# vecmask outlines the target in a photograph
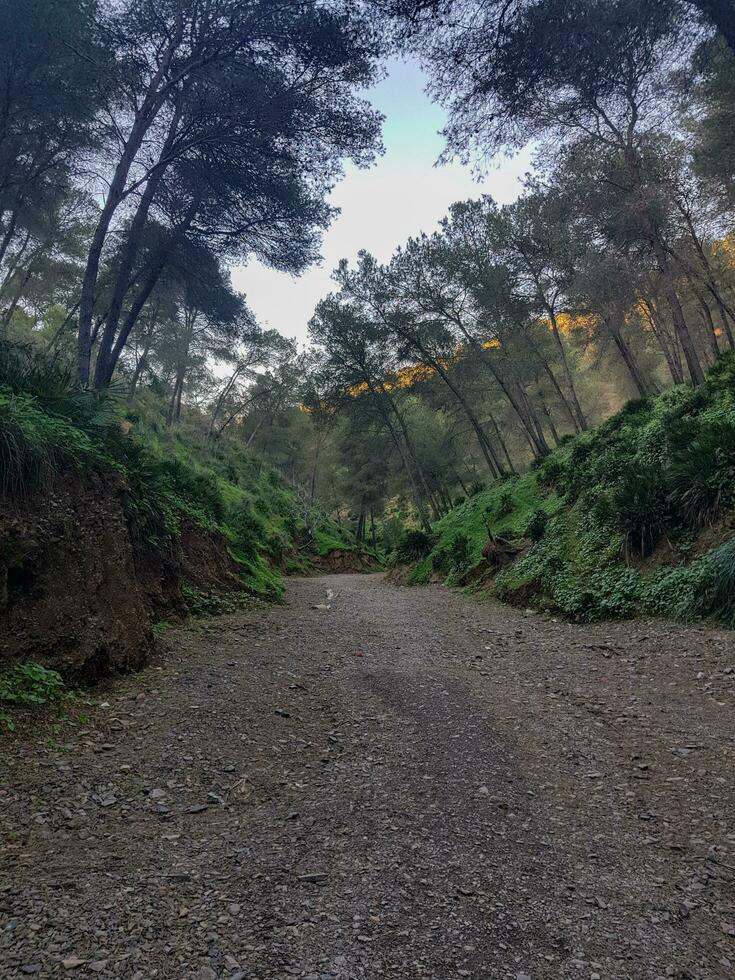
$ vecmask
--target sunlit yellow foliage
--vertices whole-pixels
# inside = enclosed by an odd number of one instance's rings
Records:
[[[322,400],[318,404],[319,411],[326,415],[332,415],[336,414],[336,407],[327,402]],[[315,410],[315,406],[307,405],[303,403],[299,403],[297,406],[298,411],[309,415],[313,414]]]
[[[397,388],[404,389],[412,387],[416,383],[422,382],[431,378],[435,372],[435,368],[422,363],[400,369],[393,377],[392,388]],[[441,366],[446,369],[449,364],[445,361],[440,361]]]
[[[564,335],[568,335],[575,331],[584,331],[588,336],[592,334],[596,328],[597,324],[597,317],[593,315],[572,314],[567,312],[561,312],[556,315],[556,324],[560,334]],[[553,330],[553,324],[550,318],[544,318],[535,321],[535,325],[544,329],[551,331]],[[496,346],[491,341],[490,346]]]
[[[346,394],[350,397],[356,398],[368,391],[368,387],[367,383],[363,382],[359,384],[351,387],[347,389]]]
[[[395,372],[391,372],[383,382],[384,391],[394,391],[400,389],[410,389],[415,385],[429,380],[435,375],[436,369],[432,366],[421,362],[404,367]],[[444,370],[448,370],[452,364],[458,362],[466,354],[466,349],[462,346],[458,346],[450,357],[438,360],[437,364]],[[368,392],[368,383],[362,382],[349,388],[345,393],[349,397],[356,398]],[[496,337],[482,343],[481,347],[486,350],[497,349],[501,347],[501,343]]]
[[[722,239],[718,240],[713,243],[712,250],[715,255],[722,257],[731,268],[735,268],[735,235],[731,234]]]
[[[573,314],[566,312],[562,312],[556,315],[556,321],[559,332],[564,335],[568,335],[575,331],[581,331],[589,335],[593,333],[597,326],[597,319],[595,315],[589,314]],[[548,329],[552,329],[552,325],[550,321],[546,319],[545,324]]]
[[[420,363],[402,368],[396,372],[391,372],[383,382],[383,388],[387,391],[393,391],[399,389],[408,389],[419,383],[430,379],[435,374],[435,369],[428,365]],[[356,398],[368,392],[368,383],[362,382],[347,389],[346,394],[350,397]],[[444,368],[448,368],[448,362],[442,361],[438,363]]]

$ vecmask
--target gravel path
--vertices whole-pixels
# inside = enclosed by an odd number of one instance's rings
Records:
[[[735,645],[731,634],[642,622],[580,627],[473,601],[437,587],[408,589],[391,586],[380,576],[333,576],[291,581],[284,605],[170,631],[157,661],[142,673],[109,683],[87,715],[3,739],[0,786],[0,977],[212,978],[436,978],[735,978]]]

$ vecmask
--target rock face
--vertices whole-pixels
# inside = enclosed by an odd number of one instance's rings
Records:
[[[93,680],[107,673],[141,668],[151,648],[151,623],[166,618],[179,619],[186,611],[180,584],[184,578],[201,591],[243,589],[223,537],[194,526],[183,527],[179,544],[168,552],[143,548],[132,540],[123,506],[126,486],[122,477],[113,473],[93,473],[84,477],[67,477],[12,508],[0,502],[0,665],[19,660],[35,660],[76,679]]]

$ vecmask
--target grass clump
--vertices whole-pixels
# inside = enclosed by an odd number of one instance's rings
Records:
[[[56,474],[68,470],[78,470],[97,461],[100,455],[86,434],[62,417],[50,415],[43,411],[32,396],[0,390],[0,493],[5,496],[21,497],[38,489]]]

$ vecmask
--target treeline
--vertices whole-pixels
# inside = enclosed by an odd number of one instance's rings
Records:
[[[470,159],[534,142],[535,168],[517,202],[499,207],[490,196],[455,204],[437,233],[412,239],[386,265],[363,253],[353,268],[344,262],[334,275],[339,290],[319,305],[310,328],[320,354],[323,398],[379,443],[367,492],[380,495],[386,484],[385,453],[397,456],[424,526],[446,511],[453,497],[478,482],[511,473],[544,456],[565,437],[602,420],[629,398],[643,398],[673,383],[701,384],[706,369],[735,344],[735,239],[733,235],[735,160],[735,59],[723,38],[686,3],[591,0],[476,4],[412,5],[402,36],[432,71],[434,94],[450,108],[446,154]],[[426,438],[435,440],[436,453],[426,453]]]
[[[270,0],[30,0],[0,6],[0,339],[41,349],[56,363],[69,364],[80,388],[111,389],[127,402],[129,419],[151,429],[185,430],[205,444],[230,443],[268,460],[306,499],[351,525],[358,536],[389,547],[403,522],[417,518],[425,527],[483,484],[543,458],[561,441],[605,419],[629,399],[644,397],[676,382],[696,385],[735,335],[735,62],[726,14],[732,4],[671,0],[386,0],[362,5]],[[533,144],[536,163],[518,202],[500,207],[490,196],[455,204],[437,232],[411,240],[383,265],[367,254],[335,271],[336,292],[320,303],[311,322],[310,352],[259,325],[230,281],[229,267],[253,257],[286,272],[299,272],[317,257],[320,234],[333,216],[326,199],[346,160],[366,166],[379,150],[379,117],[357,93],[374,81],[380,56],[392,45],[422,60],[431,80],[431,94],[448,108],[447,154],[480,164],[501,151]]]
[[[268,415],[279,410],[296,374],[294,346],[272,331],[263,331],[230,283],[229,265],[254,257],[282,271],[299,272],[317,257],[320,233],[333,215],[326,199],[346,159],[366,165],[379,148],[379,117],[355,92],[374,79],[377,50],[374,29],[351,5],[275,0],[122,0],[29,0],[0,6],[0,337],[43,345],[54,357],[73,358],[78,384],[100,389],[114,380],[133,400],[143,385],[163,399],[169,423],[180,418],[183,402],[205,406],[210,433],[216,435],[244,415],[255,399]]]

